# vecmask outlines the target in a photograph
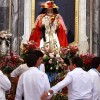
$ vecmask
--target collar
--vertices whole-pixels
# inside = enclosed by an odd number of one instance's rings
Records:
[[[30,69],[39,69],[37,67],[33,66],[34,67],[30,67]]]
[[[83,70],[81,69],[83,68],[79,67],[74,68],[76,69]]]
[[[78,67],[77,67],[72,71],[76,70],[74,71],[80,70],[84,70],[82,68]]]

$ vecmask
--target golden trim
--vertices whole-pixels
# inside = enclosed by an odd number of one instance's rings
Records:
[[[33,28],[35,20],[35,0],[31,0],[31,30]]]
[[[74,41],[77,45],[79,41],[79,0],[75,0],[75,35],[74,40],[76,41]]]

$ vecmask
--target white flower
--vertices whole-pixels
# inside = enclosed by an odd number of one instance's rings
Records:
[[[60,55],[58,54],[56,54],[56,58],[60,58]]]
[[[43,57],[44,58],[48,57],[47,56],[46,53]]]
[[[64,63],[64,61],[61,57],[61,63]]]
[[[51,60],[50,58],[49,63],[52,64],[52,59]]]
[[[46,46],[45,49],[46,52],[48,52],[50,48],[48,47],[50,46]]]
[[[58,70],[58,67],[56,67],[56,70]]]
[[[51,70],[54,68],[50,67],[50,71]]]
[[[63,65],[66,67],[68,65],[64,63]]]
[[[54,58],[54,53],[49,53],[49,56],[52,58]]]
[[[60,62],[59,67],[62,67],[62,64]]]

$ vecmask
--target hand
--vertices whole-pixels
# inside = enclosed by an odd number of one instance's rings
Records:
[[[44,92],[41,97],[41,100],[47,100],[48,94],[48,92]]]

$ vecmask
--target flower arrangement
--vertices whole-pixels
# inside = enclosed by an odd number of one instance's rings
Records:
[[[53,100],[68,100],[68,98],[67,94],[65,94],[61,92],[58,93],[54,95],[53,96]]]
[[[30,49],[37,49],[38,48],[35,42],[33,41],[29,41],[26,43],[24,43],[22,49],[21,47],[21,52],[24,53],[25,53]]]
[[[23,58],[22,60],[21,57],[18,55],[14,53],[9,53],[6,55],[0,56],[0,68],[4,73],[9,74],[10,74],[12,70],[13,70],[23,62]]]
[[[10,34],[12,33],[8,34],[7,31],[0,31],[0,39],[6,39],[6,40],[11,38],[12,34]]]
[[[81,59],[82,57],[83,62],[83,66],[84,70],[88,71],[91,67],[91,62],[93,57],[94,59],[95,55],[94,54],[86,53],[82,54],[80,54]]]
[[[38,45],[33,41],[29,41],[26,43],[24,43],[20,49],[21,49],[21,55],[20,53],[21,58],[23,58],[25,62],[25,59],[29,50],[40,49],[36,46]]]
[[[69,65],[69,59],[75,56],[79,56],[79,50],[77,46],[69,46],[66,48],[61,48],[60,53],[62,58],[63,58],[67,65]]]
[[[45,70],[49,78],[49,81],[52,82],[56,81],[61,75],[61,74],[65,72],[67,68],[67,66],[64,62],[64,60],[61,56],[59,52],[59,48],[58,50],[57,48],[52,51],[47,44],[43,49],[42,47],[42,51],[44,52],[43,62],[45,63]]]
[[[45,64],[46,72],[58,72],[58,73],[62,71],[62,69],[63,71],[66,66],[67,66],[64,62],[63,57],[62,59],[60,55],[55,53],[56,52],[48,52],[50,53],[45,53],[44,58],[43,56],[43,61]]]

